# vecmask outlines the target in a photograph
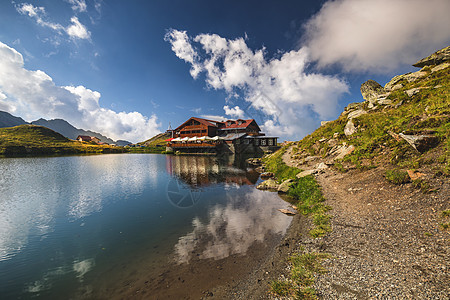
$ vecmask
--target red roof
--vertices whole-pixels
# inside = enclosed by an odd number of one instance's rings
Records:
[[[227,120],[225,123],[225,128],[229,129],[240,128],[245,128],[249,126],[254,120],[255,119],[251,119],[245,120],[240,119],[236,120]],[[255,124],[256,126],[256,121]]]
[[[196,120],[197,121],[206,126],[211,127],[218,127],[223,126],[224,122],[211,120],[200,118],[195,117],[191,117],[186,121],[175,129],[175,131],[182,127],[192,119]]]
[[[236,120],[218,121],[211,120],[195,117],[191,117],[185,122],[176,128],[175,130],[177,130],[182,127],[191,120],[193,119],[208,127],[215,127],[219,129],[233,129],[246,128],[252,123],[260,130],[258,125],[257,124],[254,119],[250,119],[246,120],[240,119]]]

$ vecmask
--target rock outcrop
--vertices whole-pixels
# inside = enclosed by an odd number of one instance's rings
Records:
[[[362,84],[360,90],[362,95],[364,99],[370,103],[376,103],[376,101],[381,95],[385,93],[384,89],[380,84],[373,80],[368,80]]]
[[[273,179],[269,179],[265,181],[264,181],[257,186],[257,189],[264,190],[277,191],[279,186],[277,182]]]
[[[450,60],[450,46],[447,47],[442,49],[434,53],[427,57],[420,60],[414,64],[413,65],[413,66],[421,68],[427,66],[434,65],[438,65]]]
[[[420,152],[423,152],[429,149],[435,147],[439,142],[439,138],[434,135],[430,133],[416,134],[405,134],[401,133],[398,135],[402,138],[415,149]]]

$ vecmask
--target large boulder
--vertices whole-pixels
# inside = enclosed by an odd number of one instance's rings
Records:
[[[413,65],[413,66],[423,68],[421,67],[432,65],[437,65],[445,62],[450,60],[450,46],[447,46],[447,47],[440,50],[434,53],[427,57],[420,60],[414,64]]]
[[[347,136],[349,136],[357,132],[357,129],[354,124],[352,120],[350,119],[347,123],[344,129],[344,134]]]
[[[360,89],[362,95],[364,99],[370,103],[375,104],[378,98],[386,92],[382,86],[380,84],[373,80],[368,80],[362,84]]]
[[[315,174],[317,173],[317,170],[316,170],[310,169],[312,170],[306,170],[301,172],[296,175],[297,178],[300,178]]]
[[[269,179],[264,181],[256,187],[258,188],[256,189],[265,190],[269,190],[274,191],[278,190],[279,185],[278,184],[274,179]]]
[[[424,132],[426,133],[412,134],[405,134],[401,133],[398,135],[402,138],[415,149],[421,153],[427,151],[427,150],[436,146],[439,144],[439,138],[433,134],[432,133],[428,133]]]

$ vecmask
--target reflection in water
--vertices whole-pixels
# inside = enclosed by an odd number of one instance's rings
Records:
[[[230,184],[245,185],[251,185],[255,184],[259,177],[259,173],[253,170],[246,170],[236,167],[236,161],[240,161],[233,156],[212,157],[208,156],[166,156],[166,169],[169,174],[177,177],[190,186],[195,188],[223,182]]]
[[[57,215],[79,219],[101,211],[105,203],[114,195],[116,201],[142,192],[147,180],[156,182],[157,168],[153,160],[146,160],[147,165],[140,165],[140,168],[133,168],[130,172],[130,166],[137,157],[132,155],[103,155],[105,156],[40,158],[1,159],[0,167],[0,261],[7,259],[19,251],[27,244],[29,236],[39,236],[43,239],[53,230]]]
[[[75,261],[73,265],[73,270],[78,274],[75,276],[81,280],[83,280],[84,275],[91,270],[94,266],[94,259],[85,259],[87,260],[79,261]]]
[[[280,207],[280,202],[274,202],[272,193],[263,192],[253,189],[245,193],[234,193],[227,195],[227,201],[226,205],[216,204],[209,210],[207,221],[203,222],[197,217],[193,219],[192,223],[194,230],[181,238],[175,246],[176,258],[177,262],[182,263],[186,263],[195,257],[202,259],[212,258],[215,259],[222,259],[234,254],[244,254],[254,242],[263,242],[268,235],[273,234],[285,235],[284,234],[291,220],[276,210]]]
[[[0,160],[0,298],[11,299],[27,298],[56,299],[67,298],[72,299],[105,297],[112,286],[117,286],[134,274],[153,272],[153,266],[166,267],[168,258],[175,246],[178,262],[192,262],[193,252],[198,253],[198,257],[219,259],[234,254],[244,254],[255,241],[263,241],[273,236],[283,234],[291,219],[276,211],[284,203],[275,194],[253,189],[259,175],[251,170],[241,169],[233,163],[223,163],[212,157],[188,157],[153,155],[112,154],[113,155],[39,158],[9,158]],[[181,199],[188,193],[196,206],[172,206],[167,197],[171,193]],[[170,182],[179,183],[178,190],[169,190]]]

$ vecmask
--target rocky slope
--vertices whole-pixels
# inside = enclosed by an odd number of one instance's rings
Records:
[[[314,287],[320,299],[450,299],[450,263],[448,259],[450,252],[450,131],[450,46],[416,63],[421,69],[417,72],[396,76],[383,87],[372,79],[362,84],[361,91],[365,102],[349,104],[337,120],[326,122],[312,134],[281,149],[284,164],[303,170],[295,176],[299,178],[313,174],[321,186],[326,205],[330,206],[331,223],[332,231],[319,239],[304,235],[296,243],[297,249],[311,253],[328,253],[329,257],[323,263],[327,273],[315,275]],[[278,279],[282,281],[292,276],[290,263],[285,262],[286,269]]]

